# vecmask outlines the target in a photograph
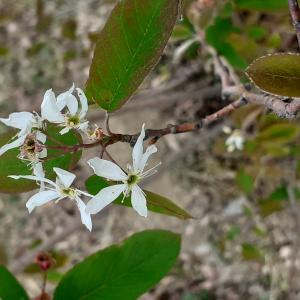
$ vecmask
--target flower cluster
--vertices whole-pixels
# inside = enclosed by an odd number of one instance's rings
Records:
[[[43,169],[43,161],[47,156],[46,135],[48,123],[52,123],[61,128],[59,132],[62,136],[71,130],[75,130],[91,139],[101,138],[103,132],[98,126],[94,132],[89,128],[89,122],[86,118],[88,110],[88,102],[84,92],[73,85],[69,90],[56,97],[51,89],[46,91],[41,106],[41,116],[36,113],[25,112],[13,113],[6,119],[0,118],[1,123],[20,130],[7,145],[0,147],[0,156],[12,148],[19,148],[20,152],[18,158],[29,162],[29,166],[32,170],[32,175],[10,175],[9,178],[33,180],[40,185],[40,190],[27,201],[26,206],[30,214],[37,207],[53,201],[58,202],[67,198],[75,202],[79,210],[82,222],[91,232],[92,228],[91,214],[96,214],[119,197],[131,197],[132,206],[140,216],[147,217],[147,204],[145,193],[138,185],[142,179],[155,173],[156,166],[144,171],[150,156],[158,151],[155,145],[150,145],[144,152],[143,143],[145,136],[144,124],[132,152],[133,165],[128,165],[126,172],[115,163],[98,157],[94,157],[88,161],[88,165],[93,169],[95,174],[116,183],[100,190],[98,194],[92,195],[73,186],[76,176],[70,172],[57,167],[53,168],[57,179],[53,181],[47,178]],[[87,204],[83,201],[83,197],[89,198]]]
[[[243,150],[245,141],[245,139],[243,135],[241,130],[237,129],[233,130],[229,127],[228,126],[224,126],[223,129],[224,133],[228,134],[230,136],[226,139],[225,143],[228,152],[232,152],[236,150]]]

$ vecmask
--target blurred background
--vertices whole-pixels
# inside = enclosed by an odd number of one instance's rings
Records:
[[[231,117],[217,122],[201,132],[167,136],[158,142],[159,154],[153,157],[153,162],[162,161],[159,172],[143,184],[146,188],[166,196],[193,215],[194,220],[182,220],[151,213],[147,219],[139,217],[133,210],[113,205],[93,217],[94,227],[91,235],[79,222],[75,207],[68,201],[42,206],[29,215],[24,203],[33,192],[20,195],[0,195],[0,263],[8,265],[17,275],[32,297],[40,292],[41,277],[36,266],[26,259],[29,252],[39,249],[50,251],[56,261],[55,267],[49,274],[50,290],[71,266],[93,252],[123,239],[132,233],[148,228],[161,228],[181,233],[183,240],[180,260],[170,274],[142,299],[178,300],[249,299],[300,299],[299,281],[300,277],[299,239],[300,215],[298,204],[300,197],[299,177],[300,135],[298,120],[292,122],[278,118],[259,105],[248,105],[232,113]],[[291,23],[286,0],[259,1],[192,0],[186,1],[171,38],[158,64],[129,103],[111,117],[111,128],[114,132],[137,133],[144,122],[148,128],[160,128],[170,124],[196,120],[216,111],[230,102],[221,98],[220,80],[214,75],[212,60],[202,49],[197,39],[197,31],[205,32],[207,42],[226,58],[243,82],[247,82],[243,70],[256,58],[268,53],[297,51],[297,43]],[[2,118],[15,111],[38,111],[45,91],[52,87],[56,94],[68,89],[73,84],[83,88],[87,78],[96,34],[104,25],[116,1],[92,0],[22,0],[16,1],[0,0],[0,113]],[[110,150],[114,158],[123,165],[130,161],[130,146],[121,144],[113,146]],[[78,175],[78,185],[84,188],[84,179],[92,173],[85,166],[85,161],[96,154],[90,149],[74,172]],[[103,126],[104,114],[95,109],[90,112],[90,122]]]

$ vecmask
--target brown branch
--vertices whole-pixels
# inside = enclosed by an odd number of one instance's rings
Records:
[[[293,24],[297,38],[298,42],[299,49],[300,47],[300,11],[299,7],[298,0],[288,0],[290,13],[293,23]]]
[[[81,149],[86,149],[95,147],[100,145],[101,147],[102,143],[102,140],[98,140],[92,143],[84,144],[86,143],[77,144],[73,146],[64,145],[62,146],[44,145],[47,149],[51,149],[60,150],[64,152],[75,152]]]
[[[218,111],[196,122],[179,124],[177,125],[169,125],[165,128],[159,129],[147,129],[145,133],[145,140],[151,139],[155,142],[160,138],[166,135],[171,134],[177,134],[196,131],[205,127],[215,122],[228,115],[236,109],[246,104],[247,104],[247,100],[243,96],[241,98],[235,101],[224,107]],[[134,145],[139,135],[138,133],[133,135],[118,135],[116,138],[117,141],[129,143],[132,145]]]
[[[281,99],[275,96],[258,93],[249,92],[242,86],[233,86],[227,88],[224,92],[224,94],[231,98],[235,98],[243,96],[249,103],[254,103],[263,105],[267,108],[274,112],[278,116],[284,118],[291,119],[295,118],[296,115],[300,109],[300,99],[294,99],[290,102],[285,102]]]

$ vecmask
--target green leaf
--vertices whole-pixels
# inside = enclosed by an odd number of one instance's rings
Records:
[[[237,226],[233,226],[227,231],[226,235],[226,239],[231,240],[233,241],[235,238],[241,234],[241,229]]]
[[[275,201],[278,201],[287,200],[289,196],[288,193],[287,187],[283,186],[281,186],[277,188],[270,194],[269,198]]]
[[[253,191],[254,185],[254,180],[251,176],[247,174],[243,171],[241,171],[237,173],[236,177],[236,181],[238,185],[245,193],[249,194]]]
[[[3,266],[0,266],[0,299],[3,300],[29,300],[29,298],[24,289],[19,283],[15,277]]]
[[[151,211],[162,214],[176,217],[182,219],[189,219],[193,218],[189,213],[184,210],[168,199],[160,195],[144,190],[145,194],[146,194],[147,204],[148,209]],[[109,183],[104,179],[95,175],[93,175],[86,181],[86,185],[87,191],[93,195],[95,195],[102,189],[109,186]],[[123,197],[121,194],[113,203],[129,207],[132,207],[130,197],[126,197],[123,202]]]
[[[98,36],[95,50],[85,91],[89,99],[94,101],[102,108],[110,112],[119,109],[129,98],[139,86],[157,62],[162,53],[171,34],[177,18],[178,10],[178,0],[140,0],[136,1],[130,0],[123,0],[118,2],[104,28]]]
[[[234,32],[238,32],[238,29],[233,26],[231,18],[226,18],[216,17],[214,23],[206,29],[206,39],[208,43],[216,49],[219,54],[224,56],[229,62],[233,66],[238,69],[242,69],[246,68],[247,64],[244,58],[239,55],[228,40],[229,35]]]
[[[171,37],[173,41],[180,41],[184,40],[189,39],[195,36],[195,32],[188,26],[187,26],[184,24],[179,24],[175,25],[175,26]]]
[[[287,11],[288,8],[287,4],[287,0],[234,0],[235,3],[238,8],[262,11]]]
[[[28,166],[28,162],[17,159],[20,151],[17,147],[0,156],[0,192],[7,193],[18,193],[25,192],[38,188],[34,181],[22,179],[17,180],[6,177],[12,175],[29,175],[33,173]],[[47,161],[43,163],[47,178],[53,179],[55,175],[53,171],[53,167],[59,167],[68,170],[73,168],[79,160],[81,156],[81,151],[74,153],[65,153],[60,150],[56,150],[48,149]],[[70,132],[64,135],[60,135],[59,132],[62,129],[48,124],[47,134],[64,145],[72,146],[81,142],[81,137],[75,132]],[[11,132],[6,134],[0,135],[0,147],[8,142],[16,134]],[[47,139],[46,145],[58,146],[51,139]]]
[[[285,186],[281,186],[277,188],[265,199],[261,199],[258,201],[260,212],[260,214],[264,217],[266,217],[276,212],[282,211],[284,207],[285,203],[288,198],[288,192],[286,187]]]
[[[263,256],[261,252],[255,245],[248,243],[243,243],[242,246],[242,255],[245,260],[250,260],[261,261],[263,260]]]
[[[258,201],[259,208],[260,214],[263,216],[261,217],[266,217],[276,212],[279,212],[283,210],[284,206],[284,205],[283,201],[281,201],[270,199],[263,199]]]
[[[290,122],[279,122],[281,123],[276,123],[269,126],[262,130],[256,138],[256,141],[263,144],[265,143],[269,143],[277,145],[283,145],[291,142],[298,138],[299,134],[300,134],[300,130],[298,125]]]
[[[279,53],[275,54],[261,57],[256,60],[247,68],[246,73],[252,82],[257,85],[260,89],[272,94],[290,97],[300,97],[300,54],[290,54],[288,53],[284,54]]]
[[[266,37],[268,33],[266,29],[266,28],[259,26],[249,26],[251,27],[247,28],[247,32],[249,37],[254,39],[257,40],[261,39]]]
[[[171,232],[160,230],[151,230],[135,234],[126,240],[120,245],[114,245],[90,256],[82,262],[78,264],[65,275],[59,284],[54,294],[54,300],[63,300],[68,299],[77,300],[81,299],[88,300],[108,299],[119,300],[135,300],[158,282],[163,277],[168,273],[175,262],[180,250],[180,236]]]

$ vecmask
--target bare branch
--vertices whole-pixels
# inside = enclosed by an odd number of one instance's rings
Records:
[[[300,11],[299,7],[298,0],[288,0],[290,13],[293,23],[296,34],[298,41],[299,49],[300,47]]]

